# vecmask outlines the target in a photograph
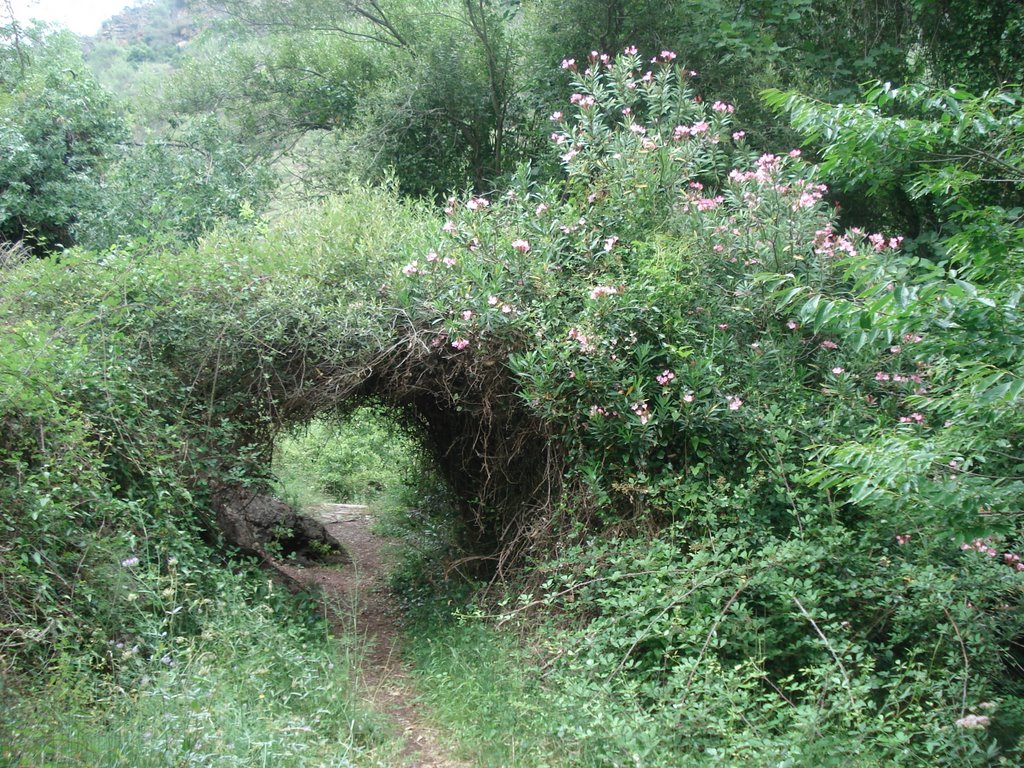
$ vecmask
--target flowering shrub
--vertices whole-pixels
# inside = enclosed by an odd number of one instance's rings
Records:
[[[876,741],[890,758],[908,745],[967,764],[984,753],[990,732],[1011,749],[1018,731],[1016,689],[1001,668],[1021,624],[1017,616],[1019,545],[1011,513],[1019,481],[984,478],[966,445],[944,439],[943,425],[963,418],[940,405],[951,371],[934,324],[918,323],[906,308],[925,299],[904,278],[909,267],[899,234],[838,229],[826,201],[828,189],[798,151],[751,153],[730,104],[702,99],[671,51],[646,60],[629,48],[617,58],[594,52],[586,63],[564,60],[577,89],[566,106],[551,115],[564,180],[541,188],[521,178],[500,198],[450,199],[436,251],[428,273],[407,274],[402,287],[424,327],[438,327],[452,354],[509,365],[529,409],[547,423],[569,457],[570,515],[589,525],[671,524],[669,565],[651,566],[636,552],[567,556],[551,593],[564,610],[583,609],[581,634],[593,648],[579,656],[624,686],[639,685],[661,706],[680,695],[726,700],[753,686],[762,690],[758,711],[795,708],[779,721],[792,724],[811,711],[819,727]],[[559,599],[581,582],[654,569],[632,602],[619,583],[565,607]],[[738,580],[712,590],[728,547],[740,548]],[[970,720],[969,708],[1003,696],[1002,716]],[[959,543],[979,537],[996,556],[967,558]],[[682,573],[692,580],[694,604],[671,595]],[[751,675],[711,684],[713,674],[742,667]],[[903,736],[880,724],[883,711],[900,723]],[[706,546],[717,554],[707,563],[695,554]],[[875,322],[883,307],[900,319]],[[914,706],[900,706],[910,684]],[[989,398],[998,409],[1008,390]]]

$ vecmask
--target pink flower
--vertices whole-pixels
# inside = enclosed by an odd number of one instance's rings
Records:
[[[470,343],[467,339],[459,338],[452,342],[451,345],[454,348],[458,350],[462,350],[468,347]]]
[[[518,252],[524,254],[530,251],[530,246],[529,242],[523,239],[517,239],[512,242],[512,248]]]
[[[729,410],[736,411],[743,405],[743,401],[739,397],[733,396],[727,396],[727,402]]]
[[[548,210],[548,206],[544,203],[537,204],[535,211],[535,215],[539,217]]]
[[[463,320],[466,321],[470,320],[473,316],[473,311],[466,308],[461,314]]]
[[[662,386],[666,386],[675,378],[675,374],[671,370],[666,369],[660,374],[656,377],[656,381]]]
[[[696,135],[704,133],[708,131],[709,127],[708,123],[702,120],[695,123],[690,127],[690,135]]]
[[[717,112],[721,112],[725,113],[730,114],[735,112],[735,107],[731,104],[726,103],[721,101],[715,101],[712,106],[712,109]]]
[[[891,376],[887,373],[882,371],[878,371],[875,375],[875,380],[880,382],[891,381]]]
[[[911,534],[899,534],[895,536],[895,538],[898,544],[902,546],[908,543],[911,538]]]
[[[797,149],[792,149],[788,154],[789,157],[795,159],[801,157],[801,150]]]
[[[604,296],[618,295],[618,291],[615,287],[607,286],[595,286],[590,292],[591,299],[596,300]]]
[[[576,70],[576,63],[575,59],[568,58],[562,60],[561,65],[562,70]]]
[[[407,276],[415,274],[418,272],[418,262],[414,261],[402,267],[402,272]]]
[[[450,267],[454,266],[456,264],[456,260],[452,257],[446,255],[442,260],[442,262],[445,266]]]
[[[844,373],[845,369],[841,367],[837,366],[831,369],[831,372],[835,375],[840,375]]]
[[[923,414],[917,412],[913,412],[908,416],[903,416],[899,419],[901,423],[916,423],[920,424],[924,422],[924,418]]]
[[[721,244],[715,244],[713,247],[713,251],[717,253],[720,253],[724,251],[724,246]]]
[[[690,403],[694,401],[694,394],[691,392],[686,392],[682,398],[685,403]]]
[[[834,350],[838,348],[838,344],[831,340],[825,339],[827,340],[822,341],[820,346],[825,349]]]
[[[488,305],[492,306],[496,306],[499,302],[499,298],[493,295],[490,295],[488,299]]]
[[[800,327],[798,322],[793,320],[789,320],[786,325],[788,329],[792,330],[796,330]]]
[[[426,260],[429,262],[435,262],[438,258],[438,254],[433,250],[429,250],[426,256]]]
[[[630,45],[623,50],[626,55],[633,56],[637,55],[638,51],[635,45]]]
[[[442,226],[442,230],[447,233],[454,233],[456,229],[455,224],[449,220]]]
[[[619,240],[618,236],[610,236],[604,240],[603,247],[604,252],[610,252],[615,245]]]
[[[677,57],[676,53],[669,50],[663,50],[660,54],[661,58],[665,61],[671,61],[676,59]]]
[[[511,314],[513,311],[513,307],[506,303],[501,306],[501,312],[504,314]]]
[[[560,111],[556,111],[551,114],[549,119],[556,122],[563,120],[563,113]]]
[[[734,142],[738,142],[745,138],[745,131],[740,130],[733,133],[732,138]]]

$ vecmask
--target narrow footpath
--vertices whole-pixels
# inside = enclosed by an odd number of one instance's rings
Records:
[[[395,604],[386,583],[386,570],[382,554],[383,540],[371,532],[372,518],[369,508],[363,506],[324,503],[305,510],[306,514],[318,517],[352,557],[352,563],[339,567],[299,567],[278,563],[277,567],[292,579],[321,588],[330,612],[330,618],[337,634],[354,632],[363,642],[362,666],[356,671],[359,684],[370,704],[393,721],[404,742],[401,755],[403,768],[468,768],[468,764],[455,760],[441,743],[438,734],[417,709],[416,696],[409,673],[401,658],[401,637]]]

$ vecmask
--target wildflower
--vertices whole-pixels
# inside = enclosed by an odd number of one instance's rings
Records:
[[[875,380],[880,382],[891,381],[891,376],[887,373],[882,371],[878,371],[875,375]]]
[[[488,296],[488,305],[492,306],[496,306],[499,302],[498,296],[493,295]]]
[[[671,370],[666,369],[660,374],[656,377],[656,381],[662,386],[666,386],[675,378],[675,374]]]
[[[535,211],[535,215],[539,217],[548,210],[548,206],[544,203],[537,204]]]
[[[720,253],[724,251],[724,246],[721,244],[715,244],[713,247],[713,251],[717,253]]]
[[[902,340],[906,343],[917,343],[921,341],[923,337],[917,334],[908,333],[903,335]]]
[[[990,717],[983,715],[975,715],[971,714],[956,720],[954,724],[959,728],[971,730],[978,730],[987,728],[990,724]]]
[[[831,372],[835,375],[840,375],[844,373],[845,369],[841,367],[837,366],[831,369]]]
[[[513,307],[506,303],[501,306],[501,312],[504,314],[511,314],[513,311]]]
[[[709,127],[708,123],[702,120],[693,124],[690,128],[690,135],[697,135],[708,132]]]
[[[442,260],[442,262],[445,266],[450,267],[454,266],[456,264],[456,260],[449,256],[445,256]]]
[[[694,401],[694,394],[691,392],[686,392],[682,398],[685,403],[690,403]]]
[[[610,296],[618,294],[618,290],[614,287],[608,286],[595,286],[590,292],[590,298],[596,300],[604,296]]]
[[[676,53],[668,50],[663,50],[660,54],[661,58],[666,62],[675,60],[677,57]]]
[[[136,556],[132,556],[121,561],[121,566],[127,568],[132,568],[139,565],[140,559]]]
[[[461,314],[463,320],[466,321],[470,320],[473,316],[473,311],[466,308]]]
[[[402,267],[402,272],[407,276],[415,274],[418,272],[418,262],[414,261]]]
[[[729,410],[736,411],[743,405],[743,401],[739,397],[733,396],[726,397]]]
[[[637,55],[638,51],[635,45],[630,45],[623,50],[626,55],[633,56]]]
[[[795,320],[791,320],[786,323],[788,329],[792,330],[796,330],[800,327],[798,322],[794,321]]]
[[[916,423],[920,424],[924,422],[924,415],[918,412],[914,412],[907,416],[901,416],[899,420],[902,423]]]
[[[517,239],[512,242],[512,248],[518,252],[524,254],[530,251],[530,245],[528,241],[523,239]]]
[[[797,149],[792,149],[788,154],[789,157],[795,159],[801,157],[801,150]]]
[[[467,339],[459,338],[452,342],[451,346],[457,350],[462,350],[468,347],[470,343]]]
[[[732,139],[734,142],[738,142],[744,139],[745,135],[745,131],[740,130],[732,133]]]
[[[433,250],[429,250],[426,259],[429,262],[435,262],[438,258],[438,254]]]
[[[838,348],[838,344],[831,340],[825,339],[827,340],[822,341],[820,345],[823,349],[834,350]]]
[[[562,70],[576,70],[576,63],[575,59],[567,58],[562,60],[561,65]]]
[[[556,111],[551,114],[549,119],[556,122],[563,120],[563,113],[560,111]]]
[[[890,353],[895,354],[899,354],[902,350],[901,346],[897,345],[894,345],[889,348]]]
[[[911,538],[911,534],[899,534],[895,536],[895,538],[898,544],[902,546],[908,543]]]

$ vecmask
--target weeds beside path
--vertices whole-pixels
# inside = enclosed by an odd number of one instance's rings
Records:
[[[400,753],[403,765],[409,768],[461,768],[467,764],[453,758],[439,740],[437,731],[421,713],[411,679],[401,657],[401,634],[393,601],[385,581],[386,575],[382,548],[385,541],[371,532],[372,515],[366,506],[321,503],[307,509],[307,514],[317,516],[343,545],[353,561],[344,567],[297,567],[281,564],[277,565],[286,575],[303,583],[318,586],[322,591],[336,633],[354,633],[365,645],[366,652],[361,656],[361,668],[355,671],[360,686],[372,706],[393,720],[403,742]]]

